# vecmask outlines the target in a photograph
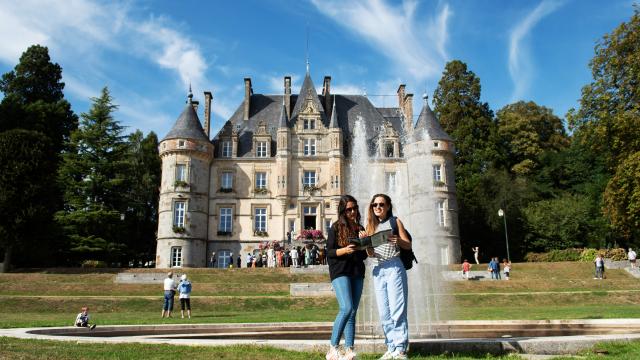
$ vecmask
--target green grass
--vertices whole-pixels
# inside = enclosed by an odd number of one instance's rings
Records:
[[[0,327],[69,326],[82,306],[90,306],[93,321],[100,325],[133,324],[166,324],[304,321],[333,321],[338,308],[334,298],[289,297],[289,284],[295,282],[329,282],[328,274],[294,275],[283,269],[186,269],[194,285],[192,320],[180,319],[178,310],[172,319],[161,319],[162,292],[160,284],[115,284],[116,269],[39,269],[0,275]],[[622,270],[607,270],[607,280],[593,281],[593,266],[589,263],[514,263],[511,281],[460,281],[447,283],[448,294],[435,297],[446,311],[444,319],[469,320],[528,319],[564,319],[640,318],[640,309],[637,304],[640,296],[640,281]],[[324,354],[290,352],[279,349],[255,346],[209,347],[127,344],[85,344],[81,346],[68,342],[24,340],[0,338],[0,359],[94,359],[165,358],[188,357],[194,359],[214,358],[227,359],[265,358],[274,359],[322,359]],[[581,354],[588,359],[640,359],[640,342],[620,344],[603,344],[596,347],[609,355]],[[468,354],[455,359],[477,359],[482,358],[515,359],[507,356],[496,357]],[[164,272],[156,269],[135,269],[130,272]],[[416,359],[443,359],[451,356],[430,357],[411,356]],[[375,359],[380,354],[364,354],[361,359]],[[486,269],[486,265],[478,265],[473,270]]]

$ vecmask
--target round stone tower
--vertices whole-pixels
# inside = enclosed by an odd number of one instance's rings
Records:
[[[157,238],[156,267],[160,268],[183,267],[206,267],[206,254],[208,215],[208,198],[210,173],[210,164],[213,157],[213,145],[204,131],[196,112],[197,102],[192,101],[193,96],[190,91],[186,106],[171,130],[159,144],[159,152],[162,162],[162,177],[160,190],[159,215]]]

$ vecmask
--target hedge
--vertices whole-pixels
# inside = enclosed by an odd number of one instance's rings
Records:
[[[582,248],[567,248],[569,249],[554,250],[544,253],[538,253],[530,252],[525,255],[525,261],[530,262],[550,262],[573,261],[578,261],[589,262],[594,261],[597,254],[601,254],[605,258],[614,261],[627,260],[627,255],[625,249],[621,248],[604,249]]]

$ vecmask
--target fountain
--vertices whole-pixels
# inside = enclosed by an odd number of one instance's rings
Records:
[[[425,130],[421,137],[422,141],[416,141],[413,136],[402,139],[406,163],[396,163],[397,168],[385,171],[385,163],[380,156],[382,145],[381,140],[372,143],[367,137],[364,120],[358,116],[354,125],[351,160],[347,192],[356,198],[361,206],[364,224],[366,224],[367,209],[366,205],[375,193],[386,193],[392,198],[394,215],[401,219],[412,235],[413,241],[412,246],[418,262],[408,273],[409,292],[408,309],[410,338],[434,337],[432,323],[440,320],[439,294],[445,292],[439,275],[440,267],[438,250],[434,240],[436,225],[435,220],[431,155],[430,140]],[[367,260],[367,274],[357,321],[357,335],[376,339],[382,336],[375,301],[372,272],[373,260]],[[375,149],[369,146],[374,143]],[[380,133],[377,138],[383,138]]]

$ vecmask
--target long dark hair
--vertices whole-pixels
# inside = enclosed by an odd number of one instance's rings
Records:
[[[372,205],[377,197],[381,197],[385,199],[386,206],[388,207],[387,214],[387,218],[393,216],[393,207],[391,199],[388,195],[384,194],[375,194],[372,198],[369,204],[368,211],[367,227],[366,228],[368,234],[373,234],[379,225],[380,221],[375,215],[373,211]]]
[[[336,225],[337,231],[337,240],[339,246],[343,247],[349,245],[349,238],[358,238],[358,230],[360,229],[361,215],[359,209],[356,209],[356,222],[354,223],[347,218],[346,213],[347,203],[352,202],[357,206],[358,204],[356,199],[350,195],[342,195],[338,205],[338,220]]]

